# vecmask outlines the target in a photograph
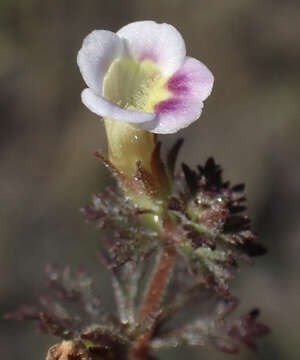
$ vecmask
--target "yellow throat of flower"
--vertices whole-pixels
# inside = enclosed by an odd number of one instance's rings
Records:
[[[169,97],[169,93],[166,86],[167,79],[163,76],[153,61],[147,60],[139,62],[131,58],[122,58],[113,62],[106,75],[104,81],[104,97],[114,103],[125,109],[147,112],[154,112],[155,105]],[[142,165],[146,170],[151,171],[150,163],[155,146],[155,139],[154,134],[140,129],[133,124],[123,122],[109,118],[104,119],[108,142],[108,155],[110,160],[117,169],[127,175],[132,175],[135,170],[137,161],[141,161]]]

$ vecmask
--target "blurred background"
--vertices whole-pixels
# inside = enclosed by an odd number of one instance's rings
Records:
[[[257,306],[261,309],[263,320],[272,327],[272,335],[260,341],[260,351],[256,354],[246,351],[237,356],[207,352],[200,349],[162,352],[161,359],[245,359],[300,360],[300,260],[300,190],[300,124],[299,120],[300,70],[300,2],[296,0],[209,0],[154,0],[150,1],[132,0],[123,1],[109,0],[0,0],[0,7],[0,112],[1,116],[0,147],[1,170],[0,187],[1,196],[0,221],[0,314],[11,310],[21,303],[32,303],[43,285],[45,265],[50,262],[70,264],[75,268],[83,264],[95,279],[95,285],[104,297],[104,305],[109,303],[109,283],[105,271],[96,259],[95,252],[100,235],[92,225],[86,224],[78,209],[90,201],[91,194],[100,191],[110,180],[107,171],[92,155],[96,149],[105,149],[104,129],[99,119],[80,103],[80,92],[85,86],[76,64],[76,56],[83,38],[93,29],[108,29],[114,31],[132,21],[149,19],[170,23],[178,28],[185,39],[189,55],[202,60],[215,74],[215,87],[212,95],[207,101],[200,120],[179,134],[161,137],[164,147],[168,148],[179,135],[187,140],[179,159],[194,165],[212,155],[224,166],[225,176],[233,182],[246,182],[248,191],[249,211],[261,240],[269,248],[269,254],[257,260],[255,267],[243,266],[233,285],[233,292],[242,299],[241,310]],[[7,360],[43,360],[48,346],[56,343],[57,339],[35,333],[33,324],[0,320],[0,357]]]

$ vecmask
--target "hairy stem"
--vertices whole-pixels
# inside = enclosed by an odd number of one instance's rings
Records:
[[[175,256],[175,249],[171,246],[165,246],[161,251],[157,262],[155,266],[145,299],[140,309],[139,318],[139,322],[142,322],[150,316],[155,315],[159,307],[160,301],[165,290],[165,288],[172,270]]]
[[[158,313],[160,303],[172,271],[176,254],[174,247],[171,245],[166,245],[160,252],[149,283],[147,292],[139,312],[138,322],[141,324],[145,321],[149,321],[149,327],[145,333],[139,338],[133,348],[134,356],[144,359],[147,354],[148,341],[150,339],[155,326],[155,319]]]

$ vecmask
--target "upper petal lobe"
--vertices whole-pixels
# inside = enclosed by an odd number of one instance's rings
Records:
[[[93,90],[94,93],[101,96],[103,92],[103,79],[109,67],[114,60],[122,56],[123,52],[123,42],[114,32],[103,30],[95,30],[84,39],[82,47],[78,54],[77,61],[82,75],[88,87]]]
[[[149,59],[156,63],[159,69],[165,76],[169,76],[179,69],[185,59],[186,53],[185,43],[180,33],[171,25],[163,23],[164,24],[159,24],[153,21],[139,21],[127,25],[120,29],[116,34],[125,40],[127,45],[127,49],[130,55],[141,61],[145,59]]]

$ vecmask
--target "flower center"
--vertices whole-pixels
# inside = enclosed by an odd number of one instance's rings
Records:
[[[156,104],[168,98],[170,94],[167,89],[166,84],[168,79],[162,76],[162,75],[155,63],[147,59],[140,62],[128,57],[115,60],[110,67],[104,79],[104,97],[114,103],[125,109],[147,112],[154,112],[154,108]]]
[[[140,62],[128,57],[124,57],[113,62],[109,68],[104,79],[104,97],[124,109],[147,112],[154,112],[155,105],[164,100],[170,96],[166,85],[168,79],[162,76],[155,63],[147,59]],[[140,161],[145,169],[151,172],[151,166],[152,156],[155,146],[155,136],[150,132],[140,129],[134,124],[123,122],[109,118],[105,118],[104,120],[108,141],[109,160],[122,172],[128,175],[132,175],[136,170],[136,162]]]

